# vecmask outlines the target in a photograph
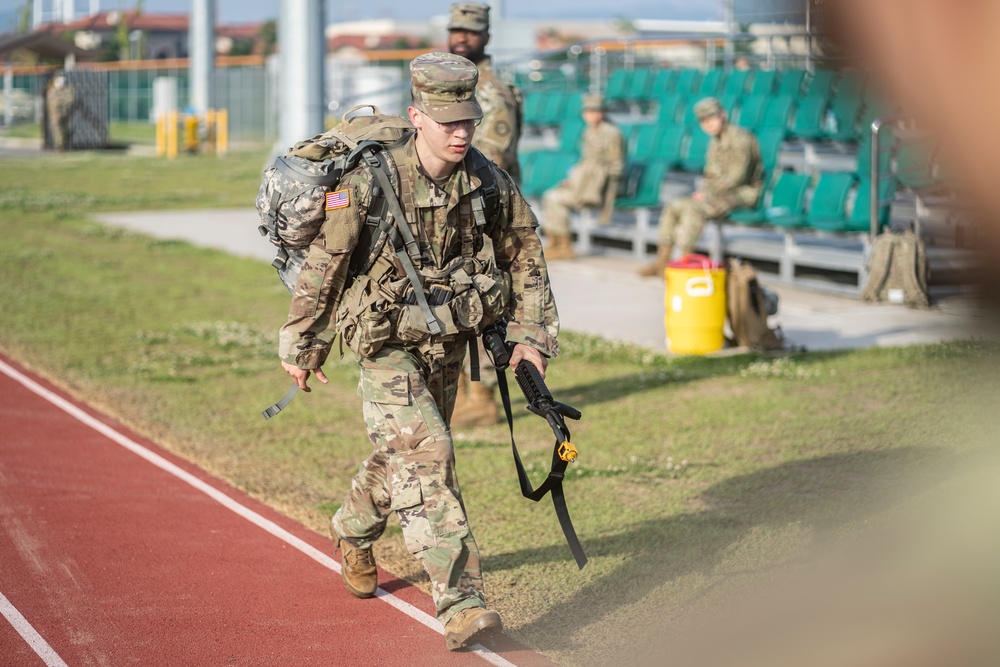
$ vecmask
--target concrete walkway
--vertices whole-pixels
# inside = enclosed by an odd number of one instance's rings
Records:
[[[813,351],[915,344],[973,337],[996,336],[988,328],[987,318],[973,308],[970,299],[957,296],[939,300],[931,310],[922,311],[894,305],[868,304],[852,299],[775,285],[762,281],[780,294],[779,312],[771,318],[771,326],[780,325],[790,343]],[[564,329],[629,342],[656,350],[666,351],[664,319],[664,282],[636,276],[633,260],[605,255],[550,263],[550,275]],[[185,240],[195,244],[269,262],[274,256],[273,246],[256,232],[259,219],[253,208],[198,211],[148,212],[98,214],[97,219],[107,224],[124,227],[159,238]]]

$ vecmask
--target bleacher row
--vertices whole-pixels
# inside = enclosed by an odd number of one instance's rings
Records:
[[[615,70],[608,78],[605,96],[611,113],[626,136],[627,164],[615,208],[621,212],[660,206],[663,183],[682,176],[689,179],[703,171],[709,138],[698,126],[692,106],[705,95],[720,97],[732,123],[751,129],[758,138],[767,179],[765,192],[755,209],[732,212],[728,223],[833,232],[864,232],[870,229],[871,159],[871,120],[887,113],[887,106],[871,90],[866,95],[864,78],[856,72],[788,70],[776,71],[664,69]],[[522,189],[527,197],[536,198],[562,180],[579,157],[578,144],[585,126],[579,114],[583,94],[560,91],[531,91],[525,97],[525,123],[528,133],[555,132],[559,142],[556,148],[521,151]],[[879,224],[886,224],[898,177],[908,187],[924,187],[933,180],[926,146],[879,152]],[[794,143],[816,145],[827,143],[843,144],[855,157],[853,168],[836,170],[787,170],[778,164],[781,151]]]

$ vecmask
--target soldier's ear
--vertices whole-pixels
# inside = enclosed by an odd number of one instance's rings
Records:
[[[414,128],[418,130],[422,130],[423,121],[422,114],[414,107],[410,106],[407,110],[410,121]]]

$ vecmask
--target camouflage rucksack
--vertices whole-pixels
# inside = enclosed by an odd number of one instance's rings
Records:
[[[896,303],[903,303],[911,307],[929,308],[928,284],[929,276],[929,267],[924,244],[917,234],[908,229],[900,232],[888,231],[878,234],[872,246],[870,260],[868,264],[868,278],[861,294],[862,300]]]
[[[401,141],[414,129],[407,118],[395,115],[383,115],[374,105],[362,105],[349,110],[335,128],[294,145],[286,155],[277,157],[264,172],[255,204],[262,220],[258,230],[278,248],[273,264],[289,293],[293,290],[309,245],[318,233],[325,219],[327,195],[334,191],[342,176],[356,166],[366,148],[379,150]],[[350,116],[356,111],[369,106],[374,114]]]
[[[758,280],[756,271],[749,262],[731,258],[727,263],[727,314],[735,345],[757,351],[780,349],[784,347],[785,341],[780,329],[773,329],[768,324],[768,316],[777,313],[777,294],[763,287]]]

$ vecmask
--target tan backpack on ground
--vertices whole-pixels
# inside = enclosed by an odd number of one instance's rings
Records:
[[[861,294],[862,300],[872,302],[902,303],[910,307],[921,308],[929,308],[929,294],[928,290],[929,268],[925,247],[918,235],[908,229],[900,232],[887,231],[878,235],[873,243],[868,268],[868,278]]]
[[[758,351],[782,349],[786,342],[780,330],[769,327],[767,317],[777,311],[777,301],[776,294],[763,288],[752,265],[748,262],[734,258],[727,261],[727,315],[733,336],[732,344]]]

